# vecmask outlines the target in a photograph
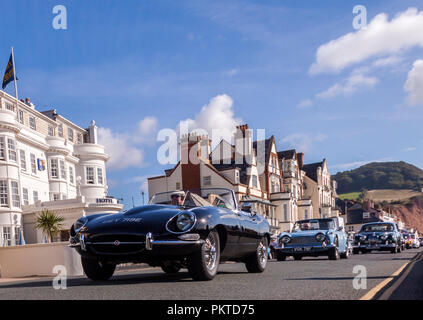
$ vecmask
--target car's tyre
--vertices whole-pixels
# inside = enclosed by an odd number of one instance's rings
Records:
[[[360,250],[355,248],[353,250],[353,254],[359,254],[360,252]]]
[[[277,261],[284,261],[286,260],[286,256],[285,254],[278,251],[277,250],[276,257]]]
[[[180,271],[181,267],[179,264],[173,263],[169,262],[171,263],[162,263],[161,266],[162,271],[164,271],[166,273],[171,274],[178,273]]]
[[[341,254],[340,253],[340,258],[343,259],[348,259],[350,254],[350,250],[348,247],[345,252]]]
[[[116,266],[115,264],[111,264],[101,263],[100,261],[93,259],[89,259],[81,257],[81,261],[84,272],[88,278],[94,281],[101,281],[108,280],[113,274],[115,270]]]
[[[339,245],[339,241],[337,237],[335,240],[335,246],[329,249],[328,256],[329,260],[338,260],[340,259],[340,255],[338,247]]]
[[[295,255],[293,256],[294,260],[302,260],[303,256],[301,255]]]
[[[397,247],[397,253],[402,253],[402,246],[400,245],[398,246]]]
[[[192,278],[197,281],[203,281],[212,280],[216,275],[220,260],[220,245],[219,236],[216,231],[212,230],[207,237],[204,244],[202,245],[200,250],[191,255],[187,259],[187,265],[188,271]]]
[[[248,272],[253,273],[260,273],[264,271],[267,265],[268,260],[267,251],[268,242],[266,237],[262,238],[257,246],[256,251],[246,260],[245,265]]]
[[[391,250],[390,250],[392,254],[396,254],[398,250],[397,247],[393,247],[395,248],[391,248]]]

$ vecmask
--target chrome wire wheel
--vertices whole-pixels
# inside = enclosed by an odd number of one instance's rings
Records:
[[[257,249],[258,252],[257,252],[259,260],[260,265],[263,267],[265,267],[267,263],[267,248],[261,241]]]
[[[204,251],[206,266],[208,270],[212,270],[215,268],[216,264],[217,257],[216,242],[214,237],[213,237],[210,233],[205,242],[205,249]]]

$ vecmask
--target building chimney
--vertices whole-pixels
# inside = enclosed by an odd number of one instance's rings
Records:
[[[297,153],[297,158],[299,169],[303,169],[302,168],[304,164],[304,153],[300,152],[302,153]]]
[[[201,156],[201,137],[194,134],[188,134],[181,137],[180,147],[181,157],[182,186],[183,190],[201,189],[200,161],[198,160]]]

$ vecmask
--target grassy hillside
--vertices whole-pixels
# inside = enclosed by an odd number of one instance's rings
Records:
[[[423,171],[420,169],[410,164],[400,161],[402,162],[390,162],[372,163],[365,165],[353,170],[338,173],[332,176],[338,183],[338,194],[355,192],[359,192],[364,189],[368,190],[381,189],[395,189],[420,190],[423,186]]]

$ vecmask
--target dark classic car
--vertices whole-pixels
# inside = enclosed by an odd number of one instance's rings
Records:
[[[276,247],[276,257],[278,261],[284,261],[287,256],[293,256],[295,260],[300,260],[305,256],[312,256],[316,257],[325,255],[332,260],[337,260],[340,258],[348,258],[350,251],[349,239],[347,234],[345,233],[342,218],[335,217],[329,218],[302,220],[296,222],[292,233],[281,233],[278,238],[278,247]]]
[[[81,256],[84,272],[91,280],[107,280],[112,276],[117,264],[130,262],[137,263],[146,263],[152,266],[160,266],[165,273],[176,273],[182,268],[186,267],[194,280],[212,280],[216,274],[219,263],[227,260],[245,263],[247,270],[253,273],[263,272],[267,264],[267,250],[270,239],[270,228],[266,219],[254,213],[250,213],[248,204],[241,210],[238,204],[233,190],[220,188],[198,190],[169,192],[154,195],[148,205],[138,207],[116,214],[100,214],[83,217],[77,220],[71,228],[70,246],[75,247]]]
[[[393,253],[401,252],[403,247],[403,243],[402,236],[396,224],[392,222],[375,222],[373,223],[368,223],[363,225],[359,233],[355,235],[353,247],[353,253],[358,254],[359,252],[364,253],[370,252],[374,250],[383,251],[390,251]]]

